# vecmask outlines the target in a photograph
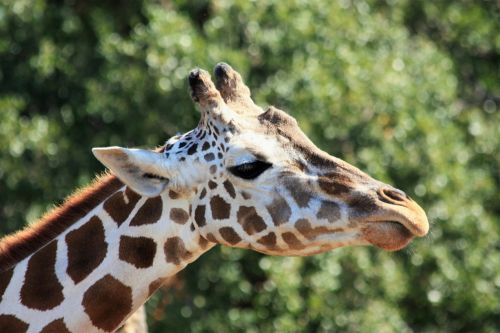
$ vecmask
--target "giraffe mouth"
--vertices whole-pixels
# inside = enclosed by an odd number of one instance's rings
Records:
[[[391,188],[383,188],[377,192],[379,200],[378,205],[378,209],[368,217],[365,217],[363,226],[361,230],[362,237],[371,244],[382,249],[390,251],[395,251],[403,248],[409,244],[414,237],[423,237],[428,233],[429,225],[427,217],[423,209],[415,202],[402,192]]]
[[[407,246],[416,235],[401,223],[396,221],[382,221],[384,222],[368,223],[362,230],[362,234],[365,240],[377,247],[389,251],[397,251]]]

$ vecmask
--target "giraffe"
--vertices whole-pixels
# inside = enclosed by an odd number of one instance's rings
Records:
[[[249,249],[272,255],[307,256],[350,245],[371,245],[391,251],[403,248],[415,237],[425,236],[429,226],[424,210],[402,191],[374,179],[355,167],[320,150],[304,134],[293,117],[273,106],[263,109],[254,103],[241,75],[226,64],[220,63],[214,68],[215,84],[206,70],[192,69],[188,78],[192,99],[200,110],[201,118],[196,128],[184,134],[172,137],[160,149],[152,150],[116,147],[94,148],[92,153],[112,172],[100,177],[91,185],[72,196],[60,207],[48,213],[38,223],[0,241],[0,332],[113,332],[165,281],[217,244]]]
[[[117,333],[148,333],[148,328],[146,320],[146,310],[143,304],[139,309],[134,312],[116,332]]]

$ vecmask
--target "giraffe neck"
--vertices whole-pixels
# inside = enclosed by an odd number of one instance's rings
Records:
[[[201,237],[190,218],[190,202],[172,191],[153,198],[142,197],[123,186],[87,212],[78,220],[35,252],[0,274],[0,332],[40,332],[44,328],[62,332],[80,332],[113,331],[131,314],[161,285],[163,280],[174,275],[214,245]]]

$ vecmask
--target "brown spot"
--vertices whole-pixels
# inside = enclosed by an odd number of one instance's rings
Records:
[[[251,199],[251,195],[247,192],[243,191],[240,192],[242,193],[240,193],[245,200],[247,200]]]
[[[224,199],[217,195],[210,200],[210,203],[212,214],[213,219],[224,219],[229,218],[230,212],[230,206]]]
[[[215,236],[211,233],[207,233],[206,237],[208,241],[209,240],[211,242],[217,243],[218,242]]]
[[[199,245],[201,248],[202,249],[206,249],[209,244],[209,241],[205,238],[201,236],[199,236],[199,242],[198,240]]]
[[[88,276],[93,271],[94,271],[105,258],[107,251],[107,244],[105,240],[104,228],[100,219],[96,216],[94,216],[86,223],[79,228],[68,233],[65,238],[68,249],[68,263],[67,272],[74,282],[78,283]]]
[[[276,246],[276,235],[274,232],[270,232],[270,233],[260,238],[257,242],[271,249],[275,248]]]
[[[21,301],[22,304],[32,309],[45,310],[51,309],[60,304],[64,298],[62,291],[63,288],[58,279],[55,273],[55,269],[57,245],[57,241],[53,241],[34,254],[29,260],[24,282],[20,291]]]
[[[204,158],[207,162],[213,161],[215,159],[215,155],[213,153],[209,153],[205,155]]]
[[[204,151],[209,149],[210,147],[210,145],[208,141],[204,142],[204,143],[202,147],[203,152]]]
[[[174,144],[169,144],[165,145],[164,153],[165,152],[167,152],[171,150],[174,146]]]
[[[165,278],[158,278],[149,284],[148,292],[149,296],[150,296],[167,281],[166,280]]]
[[[194,155],[192,154],[196,153],[197,148],[197,144],[194,144],[188,149],[187,154],[190,155]]]
[[[331,195],[337,196],[349,193],[352,190],[353,186],[352,180],[345,175],[342,175],[338,173],[330,173],[332,174],[327,174],[323,176],[319,177],[318,182],[319,185],[322,190]]]
[[[179,198],[180,197],[179,193],[175,192],[176,191],[169,190],[169,197],[174,200]]]
[[[378,209],[377,205],[376,200],[375,198],[368,195],[358,195],[353,198],[349,198],[351,199],[347,201],[350,207],[354,208],[353,211],[357,214],[369,213],[377,210]]]
[[[63,205],[50,211],[40,221],[25,229],[12,235],[4,237],[0,241],[0,271],[2,272],[9,269],[18,262],[32,254],[58,236],[70,226],[81,219],[91,210],[122,187],[123,183],[114,176],[108,174],[94,180],[92,184],[85,188],[76,192],[67,199],[65,201]]]
[[[327,201],[322,201],[320,208],[318,212],[317,217],[320,219],[326,218],[331,223],[333,223],[339,220],[341,216],[339,206],[335,202]]]
[[[302,249],[305,247],[304,246],[296,236],[291,232],[286,232],[281,235],[283,239],[288,245],[291,249]]]
[[[217,166],[215,165],[211,165],[209,169],[210,174],[215,174],[217,171]]]
[[[141,197],[127,187],[125,191],[116,193],[108,199],[106,201],[104,204],[104,208],[111,217],[119,226],[127,219],[131,212],[134,208],[137,202]],[[129,200],[127,201],[125,200],[125,196]]]
[[[203,188],[200,194],[199,198],[200,200],[204,198],[206,196],[207,192],[205,188]]]
[[[189,218],[189,215],[184,209],[180,208],[172,208],[169,215],[171,220],[178,224],[185,224]]]
[[[2,300],[2,298],[5,291],[7,287],[8,286],[13,274],[13,268],[6,271],[0,273],[0,303]]]
[[[302,234],[308,238],[310,238],[305,235],[308,235],[312,229],[310,222],[306,219],[299,219],[295,224],[296,229]]]
[[[6,332],[24,333],[28,331],[29,325],[25,322],[19,319],[13,315],[7,315],[1,314],[0,317],[0,332]]]
[[[229,227],[224,227],[219,229],[219,231],[223,239],[228,243],[232,245],[234,245],[241,241],[241,237],[235,232],[233,228]]]
[[[152,198],[148,199],[144,204],[138,211],[130,223],[131,226],[135,226],[147,224],[153,224],[157,222],[160,218],[162,213],[163,206],[161,197],[159,196]]]
[[[285,185],[291,195],[299,207],[307,207],[309,202],[312,197],[309,191],[306,190],[307,186],[302,182],[298,179],[294,178],[290,178],[285,181]]]
[[[195,212],[195,217],[194,217],[196,224],[197,222],[198,227],[201,227],[205,225],[206,224],[205,213],[205,205],[200,205],[196,207]]]
[[[295,166],[302,172],[306,172],[308,169],[307,170],[307,165],[303,162],[299,160],[296,160],[295,162]]]
[[[288,204],[284,198],[279,195],[276,195],[272,203],[266,207],[270,214],[272,218],[275,225],[278,226],[287,222],[291,215],[291,210]]]
[[[71,333],[65,324],[63,319],[61,318],[56,320],[55,320],[50,323],[43,328],[40,332],[41,333]]]
[[[132,310],[132,289],[110,275],[107,274],[88,289],[84,294],[82,302],[85,312],[89,317],[94,326],[103,330],[110,332],[117,328]]]
[[[214,182],[210,180],[208,183],[208,186],[210,190],[212,190],[216,188],[217,187],[217,183]]]
[[[138,237],[120,236],[119,252],[119,256],[120,260],[127,262],[133,265],[137,268],[145,268],[150,267],[153,263],[155,257],[156,251],[156,243],[152,239],[144,237]]]
[[[175,265],[180,265],[181,261],[190,259],[192,257],[192,253],[187,250],[182,239],[178,237],[174,237],[167,239],[164,246],[164,250],[166,257],[166,261]]]
[[[259,232],[266,229],[266,225],[262,218],[258,215],[254,207],[241,206],[237,213],[237,217],[238,223],[240,223],[247,234],[251,235]]]
[[[223,184],[225,189],[230,196],[234,199],[236,195],[234,187],[232,183],[228,180],[226,180]]]
[[[310,240],[312,240],[315,238],[319,235],[330,233],[334,233],[339,231],[343,231],[339,228],[333,229],[329,229],[325,226],[321,226],[313,228],[310,223],[307,219],[299,219],[295,224],[296,229],[305,237]]]

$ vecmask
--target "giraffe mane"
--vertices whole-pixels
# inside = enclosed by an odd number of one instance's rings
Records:
[[[64,203],[57,207],[48,211],[39,221],[14,234],[8,235],[0,239],[0,272],[5,271],[31,254],[43,247],[73,224],[82,218],[91,210],[108,197],[119,189],[125,185],[113,174],[104,173],[103,175],[97,176],[91,184],[76,191],[71,195],[65,199]]]

